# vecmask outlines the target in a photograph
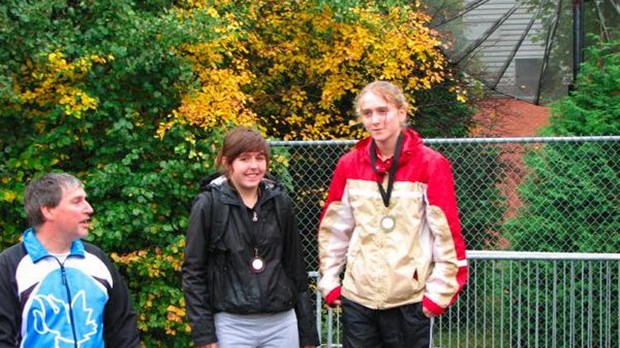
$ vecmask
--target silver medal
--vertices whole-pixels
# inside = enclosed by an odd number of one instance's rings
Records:
[[[390,232],[394,229],[395,225],[395,220],[393,217],[385,215],[381,220],[380,223],[381,228],[386,232]]]
[[[251,270],[255,273],[259,273],[263,271],[265,266],[265,264],[264,260],[260,257],[256,256],[250,262],[250,266]]]

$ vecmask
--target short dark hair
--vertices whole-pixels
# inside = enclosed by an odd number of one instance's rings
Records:
[[[270,149],[264,137],[257,131],[246,127],[238,126],[229,131],[225,136],[217,162],[218,168],[222,170],[222,158],[225,157],[229,165],[244,152],[258,152],[264,154],[267,160],[267,167],[269,166],[270,154]],[[228,176],[229,173],[224,173]]]
[[[56,207],[61,201],[63,194],[63,189],[74,187],[83,187],[82,182],[72,175],[65,173],[47,173],[40,177],[32,180],[28,185],[25,192],[24,202],[24,206],[26,213],[28,222],[31,226],[36,227],[44,223],[45,219],[41,211],[41,207]]]

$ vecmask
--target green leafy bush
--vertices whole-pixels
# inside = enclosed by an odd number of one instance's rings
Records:
[[[518,215],[505,224],[506,235],[514,250],[560,252],[617,253],[620,248],[620,211],[620,186],[617,181],[620,176],[620,144],[616,142],[566,142],[540,146],[527,153],[525,158],[528,174],[519,191],[523,205]],[[586,62],[582,65],[576,88],[570,95],[552,104],[551,125],[543,131],[545,135],[569,136],[576,135],[620,135],[620,41],[598,44],[588,49]],[[598,265],[592,262],[582,267],[580,275],[569,284],[558,285],[558,302],[571,290],[575,293],[583,293],[589,286],[587,278],[604,271],[595,269]],[[523,311],[523,321],[535,320],[538,309],[527,305],[533,298],[515,297],[512,303]],[[570,306],[591,311],[591,318],[602,318],[605,309],[587,302],[585,298],[577,298]],[[530,331],[519,332],[521,338],[520,346],[537,346],[548,342],[535,342]],[[609,324],[596,320],[590,322],[593,332],[603,332],[603,325],[618,326],[617,316]],[[524,284],[514,292],[523,293],[533,293],[541,284]],[[618,293],[618,285],[611,284],[611,293]],[[586,342],[576,341],[576,345],[586,345]],[[532,327],[525,324],[519,327]]]
[[[0,209],[1,249],[17,242],[26,225],[22,205],[24,186],[33,177],[49,171],[68,171],[83,180],[95,211],[90,239],[111,254],[128,281],[139,316],[139,325],[146,347],[187,347],[190,343],[181,290],[179,266],[183,256],[184,235],[191,204],[203,177],[212,172],[217,146],[229,122],[241,122],[238,112],[228,112],[229,120],[221,116],[235,106],[261,119],[253,122],[271,135],[282,138],[296,132],[330,138],[340,135],[350,135],[351,99],[357,87],[348,81],[354,76],[359,86],[373,79],[393,77],[410,86],[408,93],[430,88],[445,77],[441,64],[444,60],[427,30],[407,31],[403,25],[418,29],[426,17],[411,6],[391,13],[381,6],[368,10],[366,1],[351,13],[343,2],[337,12],[327,3],[237,2],[157,1],[112,0],[108,1],[5,0],[0,6],[0,122],[4,125],[0,131]],[[431,134],[460,135],[467,129],[465,116],[450,124],[446,119],[462,115],[459,109],[441,116],[441,129],[434,133],[432,123],[424,130]],[[275,151],[275,173],[293,188],[286,169],[287,153]],[[458,84],[445,83],[441,94],[442,104],[461,105],[456,100]],[[306,28],[288,17],[303,20],[323,36],[309,37],[296,30]],[[414,31],[424,39],[410,43],[421,53],[415,55],[403,47]],[[206,114],[222,122],[211,126],[189,122]],[[368,58],[360,47],[350,44],[359,38],[373,47]],[[309,51],[287,51],[291,42],[284,34],[294,37],[298,46]],[[312,55],[320,45],[303,39],[326,40],[321,46],[323,55]],[[365,18],[361,32],[354,30],[358,24],[350,18]],[[429,100],[422,107],[433,105],[432,96],[420,96],[420,100]],[[298,118],[301,113],[314,117],[308,129],[308,119]],[[387,32],[398,46],[382,40]],[[255,14],[266,14],[274,21],[268,23]],[[316,113],[318,103],[325,102],[324,113]],[[334,65],[334,72],[325,71],[326,61]],[[253,30],[263,33],[262,38],[247,35]],[[197,95],[207,98],[212,104],[201,103]],[[406,20],[405,12],[422,21]],[[300,9],[324,16],[318,19]],[[300,66],[309,71],[299,76]],[[293,80],[300,87],[289,89]],[[421,112],[419,127],[425,123]]]

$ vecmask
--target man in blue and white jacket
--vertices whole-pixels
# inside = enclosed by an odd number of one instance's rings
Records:
[[[32,227],[24,232],[22,242],[6,249],[0,256],[0,347],[72,347],[76,348],[99,347],[140,347],[140,337],[137,329],[136,314],[131,304],[127,287],[122,278],[105,253],[97,247],[80,239],[87,236],[93,211],[87,200],[83,185],[77,178],[65,173],[51,173],[34,180],[27,187],[24,201],[27,217]]]

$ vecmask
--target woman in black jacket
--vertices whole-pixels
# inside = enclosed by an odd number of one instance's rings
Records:
[[[238,126],[227,134],[217,162],[225,174],[211,177],[193,203],[187,234],[186,255],[183,267],[183,286],[193,340],[196,346],[212,348],[243,347],[253,348],[264,347],[313,347],[319,344],[296,223],[292,201],[277,182],[265,178],[269,162],[269,146],[258,132]]]

